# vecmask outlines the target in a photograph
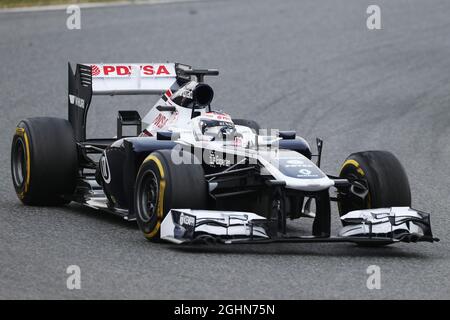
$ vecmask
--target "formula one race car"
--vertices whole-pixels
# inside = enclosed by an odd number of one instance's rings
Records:
[[[334,242],[351,242],[366,245],[383,245],[397,242],[438,241],[432,235],[429,214],[412,208],[409,182],[403,167],[394,155],[385,151],[368,151],[351,154],[344,162],[338,176],[326,175],[320,168],[323,141],[317,138],[317,153],[313,155],[309,144],[294,131],[262,130],[255,121],[231,118],[228,114],[212,110],[213,89],[204,82],[204,77],[218,74],[217,70],[202,70],[178,63],[144,64],[77,64],[75,74],[69,63],[68,120],[44,117],[24,119],[18,125],[12,141],[11,164],[14,187],[19,198],[25,205],[62,205],[72,201],[119,215],[128,220],[136,220],[145,237],[151,240],[165,240],[177,243],[199,243]],[[93,95],[130,95],[135,94],[163,94],[143,120],[137,111],[118,111],[117,136],[110,139],[86,139],[87,116]],[[313,218],[312,234],[308,235],[294,235],[287,229],[287,219]],[[330,236],[331,201],[336,201],[343,226],[338,235]],[[135,136],[122,136],[123,126],[136,126]]]

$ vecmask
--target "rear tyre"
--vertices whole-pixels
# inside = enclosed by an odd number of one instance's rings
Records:
[[[171,150],[161,150],[152,153],[145,159],[140,168],[135,182],[134,205],[137,223],[140,229],[148,240],[155,241],[159,241],[160,237],[160,227],[163,220],[166,215],[171,208],[203,209],[207,209],[207,185],[204,175],[202,164],[175,164],[171,158]]]
[[[365,201],[359,201],[351,197],[342,198],[339,204],[339,211],[341,216],[353,210],[399,206],[411,206],[411,195],[409,183],[406,172],[400,162],[392,153],[385,151],[365,151],[351,154],[346,160],[343,165],[339,177],[349,179],[359,179],[364,181],[368,187],[369,191]]]
[[[260,127],[260,126],[257,122],[253,120],[241,119],[233,119],[233,123],[236,125],[239,125],[248,127],[252,129],[255,133],[259,133]]]
[[[47,117],[23,119],[16,128],[11,147],[11,170],[14,187],[17,195],[22,202],[27,205],[59,205],[70,202],[63,197],[72,194],[75,188],[77,172],[77,150],[76,143],[71,125],[67,120]]]

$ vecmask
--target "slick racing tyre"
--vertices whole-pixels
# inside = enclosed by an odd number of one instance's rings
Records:
[[[27,205],[58,205],[70,202],[62,197],[73,194],[75,188],[77,173],[77,148],[71,124],[67,120],[47,117],[38,117],[23,120],[18,124],[13,138],[11,150],[11,170],[14,187],[17,195],[22,202]]]
[[[254,120],[238,119],[233,119],[233,123],[236,125],[238,125],[245,126],[251,128],[254,132],[255,133],[259,133],[260,129],[260,125],[255,121]]]
[[[408,179],[405,170],[397,158],[392,153],[385,151],[365,151],[351,154],[346,160],[342,166],[339,177],[351,180],[358,179],[368,191],[365,196],[358,197],[349,192],[346,196],[340,197],[338,204],[339,212],[341,216],[351,211],[360,209],[377,208],[400,206],[411,206],[411,194]],[[364,191],[360,193],[364,196]]]
[[[207,203],[207,185],[204,175],[202,164],[188,164],[186,163],[176,164],[172,161],[171,156],[172,150],[160,150],[152,153],[145,159],[140,168],[135,182],[134,205],[136,218],[139,228],[144,234],[146,238],[152,241],[158,241],[160,238],[160,227],[163,220],[166,215],[171,208],[198,209],[206,209]],[[183,156],[185,159],[186,153]]]

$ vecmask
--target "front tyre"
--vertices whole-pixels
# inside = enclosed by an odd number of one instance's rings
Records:
[[[380,208],[400,206],[411,206],[411,195],[409,183],[406,172],[400,162],[392,153],[385,151],[365,151],[351,154],[346,160],[342,166],[339,177],[351,180],[358,180],[364,183],[368,189],[367,196],[363,199],[348,193],[340,198],[338,205],[340,215],[342,216],[350,211],[371,208]]]
[[[145,159],[140,168],[135,183],[134,206],[137,223],[146,238],[152,241],[158,241],[160,238],[160,227],[163,220],[166,215],[171,208],[188,209],[206,209],[207,205],[207,185],[204,175],[202,164],[185,164],[187,163],[175,164],[171,158],[171,150],[161,150],[152,153]],[[193,159],[193,157],[187,157],[183,156],[184,159],[188,158]]]

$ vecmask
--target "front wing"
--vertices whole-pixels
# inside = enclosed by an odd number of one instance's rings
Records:
[[[267,219],[254,213],[246,212],[181,209],[171,209],[161,224],[161,239],[178,244],[187,243],[221,243],[225,244],[244,243],[301,242],[309,243],[316,242],[350,242],[362,244],[388,244],[398,242],[440,241],[432,236],[429,214],[406,207],[393,207],[389,208],[371,209],[352,211],[341,217],[346,225],[340,231],[338,236],[332,237],[300,236],[291,236],[279,232],[277,219]]]

